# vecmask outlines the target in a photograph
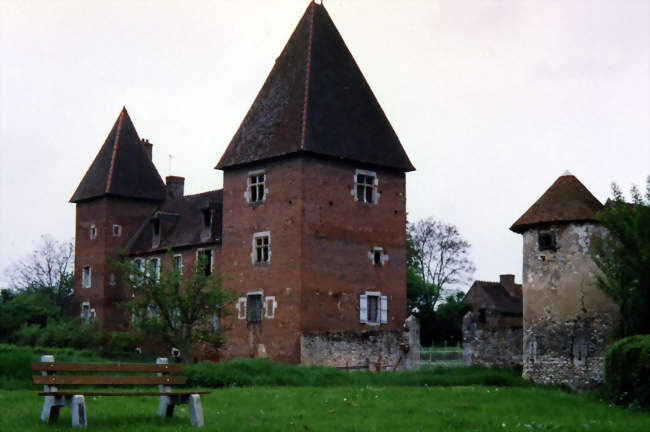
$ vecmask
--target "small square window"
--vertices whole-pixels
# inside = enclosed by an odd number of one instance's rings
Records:
[[[376,204],[378,196],[377,191],[377,177],[375,172],[362,170],[356,170],[355,175],[355,186],[354,195],[356,201],[365,204]]]
[[[551,232],[541,232],[538,236],[538,241],[539,251],[546,251],[544,250],[556,251],[557,249],[556,241],[556,237],[555,233]]]
[[[255,172],[249,173],[248,180],[248,184],[247,197],[249,203],[260,203],[264,201],[266,193],[265,180],[265,174],[262,170],[262,172]]]
[[[113,237],[120,237],[122,232],[122,229],[121,225],[115,224],[112,227],[112,233]]]
[[[197,266],[200,266],[198,271],[201,271],[203,275],[208,276],[212,274],[212,266],[213,262],[212,257],[212,249],[203,249],[198,251],[197,256]]]
[[[266,232],[254,234],[253,241],[253,254],[252,252],[253,263],[258,265],[267,264],[270,262],[270,234]]]
[[[260,322],[262,318],[262,294],[247,294],[247,320],[250,322]]]
[[[90,240],[92,240],[96,239],[97,235],[97,229],[95,225],[94,224],[90,226],[89,235]]]
[[[388,257],[382,247],[374,247],[370,252],[369,256],[372,261],[374,266],[379,267],[383,267],[384,263],[388,258]]]
[[[85,288],[90,288],[91,286],[91,266],[87,265],[83,267],[82,272],[82,287]]]

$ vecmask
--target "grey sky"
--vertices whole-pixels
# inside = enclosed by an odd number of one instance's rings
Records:
[[[407,208],[411,220],[432,216],[456,224],[471,244],[477,279],[496,280],[500,272],[521,275],[521,238],[507,228],[568,168],[603,202],[609,195],[609,184],[616,180],[626,191],[633,182],[642,187],[650,170],[650,1],[462,1],[326,0],[325,5],[418,170],[407,175]],[[169,174],[169,153],[174,154],[172,174],[185,176],[187,194],[221,187],[221,172],[212,170],[245,114],[305,8],[308,1],[34,1],[0,0],[0,269],[30,251],[42,233],[66,240],[74,235],[74,205],[67,202],[109,132],[122,106],[126,105],[140,136],[154,143],[154,161],[163,177]]]

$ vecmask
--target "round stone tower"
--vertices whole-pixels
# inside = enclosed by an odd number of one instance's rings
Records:
[[[618,316],[618,309],[611,299],[594,284],[594,276],[599,271],[590,257],[593,236],[603,235],[606,230],[596,221],[596,214],[604,207],[575,176],[565,172],[512,226],[511,230],[523,235],[523,376],[539,383],[568,383],[574,390],[585,390],[601,382],[603,358],[611,343],[611,333]]]

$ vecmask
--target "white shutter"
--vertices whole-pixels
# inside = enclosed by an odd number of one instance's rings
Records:
[[[367,323],[367,318],[368,314],[367,309],[367,295],[360,295],[360,323]]]
[[[388,322],[387,305],[387,296],[381,296],[380,299],[380,322],[382,323],[386,323]]]
[[[238,311],[238,319],[246,319],[246,309],[247,301],[246,297],[240,297],[237,303],[236,308]]]

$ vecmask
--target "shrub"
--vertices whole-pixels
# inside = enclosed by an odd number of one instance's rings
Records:
[[[110,333],[104,354],[110,356],[114,356],[119,355],[123,353],[130,353],[134,351],[137,345],[137,338],[135,334],[126,332],[119,332],[115,331]]]
[[[606,390],[611,400],[616,403],[635,406],[650,407],[650,335],[636,335],[618,341],[607,354],[605,360],[605,374]]]

